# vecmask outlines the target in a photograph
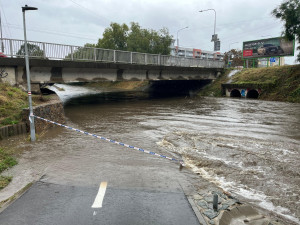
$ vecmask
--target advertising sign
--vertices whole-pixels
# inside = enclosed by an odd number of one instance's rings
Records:
[[[290,56],[294,56],[294,41],[288,41],[281,37],[277,37],[275,38],[271,38],[252,41],[243,42],[243,58],[246,59],[250,58],[271,57]]]

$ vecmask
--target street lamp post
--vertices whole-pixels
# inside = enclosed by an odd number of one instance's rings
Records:
[[[229,44],[228,57],[228,68],[229,66],[230,54],[231,48],[232,43],[233,44],[240,43],[238,42],[234,42]]]
[[[2,23],[1,16],[1,11],[0,14],[0,26],[1,38],[0,36],[1,40],[1,52],[4,53],[3,37]]]
[[[210,11],[210,10],[214,11],[215,15],[214,26],[214,33],[213,37],[211,41],[215,43],[216,41],[217,43],[218,39],[216,36],[216,13],[215,9],[208,9],[204,10],[200,10],[199,12]],[[214,46],[214,50],[215,52],[215,48]]]
[[[25,52],[25,58],[26,70],[28,91],[29,109],[29,114],[30,128],[30,132],[31,140],[33,143],[36,139],[35,134],[35,130],[34,119],[32,103],[31,88],[31,81],[30,76],[29,61],[28,50],[26,32],[25,13],[25,11],[30,10],[36,10],[38,9],[34,7],[30,7],[26,5],[24,6],[26,7],[22,7],[23,17],[24,38]]]
[[[178,35],[179,31],[180,31],[184,29],[187,29],[188,27],[189,26],[182,28],[177,31],[177,53],[176,53],[178,57],[179,43]]]

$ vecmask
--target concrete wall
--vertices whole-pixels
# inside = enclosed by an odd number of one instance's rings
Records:
[[[33,107],[34,113],[35,115],[55,121],[61,123],[65,123],[64,111],[62,102],[58,100],[57,101],[46,104],[41,105]],[[4,126],[0,128],[0,140],[4,139],[8,137],[18,135],[25,134],[29,132],[29,109],[24,109],[23,112],[23,118],[21,123],[13,125]],[[35,119],[35,125],[37,134],[38,133],[48,128],[57,126],[49,123],[47,123],[41,120]]]
[[[10,67],[0,66],[0,82],[6,82],[12,85],[16,84],[16,68],[14,67]]]
[[[260,94],[262,90],[260,89],[244,88],[229,88],[231,89],[226,89],[225,95],[228,97],[232,96],[231,95],[231,92],[234,90],[238,90],[240,92],[241,96],[242,97],[246,97],[249,91],[254,90],[255,90]]]
[[[240,97],[244,97],[244,98],[248,97],[253,98],[253,91],[258,93],[258,95],[257,97],[261,94],[262,90],[261,88],[256,85],[250,85],[246,87],[242,85],[236,84],[222,84],[223,94],[228,97],[231,97],[231,94],[234,92],[238,91],[240,95]],[[248,96],[248,94],[251,90],[251,96]],[[235,97],[237,97],[236,95]]]
[[[34,113],[35,115],[60,123],[65,123],[64,110],[62,102],[58,100],[53,101],[53,102],[33,107]],[[28,133],[29,131],[29,109],[24,109],[23,111],[22,122],[18,124],[0,127],[0,140],[7,138],[11,136],[19,135]],[[37,133],[42,132],[42,131],[51,127],[55,127],[56,125],[50,123],[46,123],[46,122],[41,120],[35,119],[35,123],[36,131]]]
[[[65,121],[64,110],[62,102],[60,100],[56,100],[56,101],[49,103],[33,107],[33,109],[34,115],[47,119],[60,123],[65,123]],[[36,132],[38,133],[46,129],[51,127],[55,127],[56,125],[49,123],[46,122],[35,118],[35,124]],[[23,122],[26,124],[27,132],[29,132],[29,109],[24,109],[23,112]]]
[[[5,126],[0,128],[0,140],[2,140],[6,138],[11,136],[24,134],[27,133],[26,124],[23,122],[18,124]]]

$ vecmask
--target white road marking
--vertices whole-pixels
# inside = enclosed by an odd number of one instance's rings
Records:
[[[95,208],[101,208],[102,206],[102,204],[106,190],[107,186],[107,182],[101,182],[100,185],[98,193],[92,206],[90,207]]]

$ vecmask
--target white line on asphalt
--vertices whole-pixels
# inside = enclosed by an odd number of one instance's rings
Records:
[[[102,204],[106,190],[107,186],[107,182],[101,182],[100,185],[98,193],[92,206],[90,207],[95,208],[101,208],[102,206]]]

